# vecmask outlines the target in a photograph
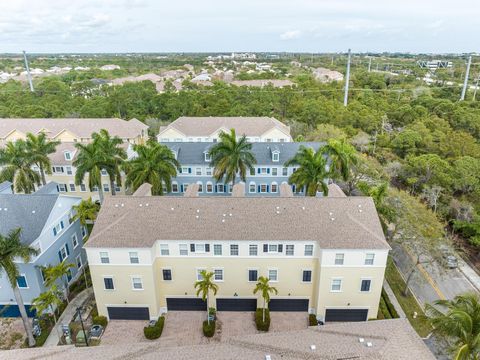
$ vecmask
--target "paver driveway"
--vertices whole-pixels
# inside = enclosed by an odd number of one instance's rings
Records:
[[[229,337],[233,337],[241,335],[245,335],[259,333],[256,328],[254,320],[254,312],[231,312],[226,311],[222,312],[217,312],[217,321],[218,331],[221,335],[221,338],[224,339]]]
[[[306,329],[308,326],[308,312],[270,312],[271,319],[270,332],[280,332]]]
[[[209,339],[204,336],[202,330],[203,322],[206,318],[206,312],[202,311],[171,311],[167,313],[165,325],[160,340],[159,340],[162,345],[169,346],[179,346],[188,345],[205,344],[215,339],[215,337]]]
[[[149,341],[144,337],[143,328],[149,323],[145,320],[110,320],[101,339],[101,344],[106,345],[114,345],[120,343],[136,343],[144,341]]]

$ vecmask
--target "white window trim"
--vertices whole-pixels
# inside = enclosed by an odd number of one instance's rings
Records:
[[[310,268],[306,268],[302,269],[302,283],[307,284],[308,284],[313,282],[313,270]],[[310,271],[311,275],[311,280],[309,281],[303,281],[303,275],[304,271]]]
[[[18,284],[18,280],[16,280],[18,289],[29,289],[29,284],[25,273],[21,273],[20,272],[19,277],[22,277],[22,275],[25,279],[26,287],[19,287]]]
[[[367,266],[374,266],[375,264],[375,253],[366,253],[365,256],[364,265]],[[373,255],[372,259],[372,263],[371,264],[367,264],[367,259],[368,255]]]
[[[110,264],[110,260],[109,253],[105,251],[101,251],[99,252],[100,264]],[[106,258],[104,256],[102,256],[102,253],[107,254],[106,259],[107,257],[108,261],[109,262],[102,262],[102,258]]]
[[[84,264],[83,263],[83,261],[80,253],[79,255],[77,255],[75,259],[78,270],[79,269],[83,268]],[[80,264],[80,268],[78,265],[79,261],[81,265]]]
[[[205,188],[206,193],[214,193],[214,186],[212,182],[210,181],[208,181],[207,183],[206,181]],[[208,191],[208,186],[211,186],[211,191]]]
[[[250,182],[249,185],[249,193],[256,193],[256,183],[254,182]],[[253,184],[254,190],[255,191],[251,191],[251,187]]]
[[[371,277],[362,277],[360,280],[360,285],[359,292],[363,294],[368,294],[372,292],[372,287],[373,281]],[[363,291],[361,290],[362,286],[362,282],[365,280],[369,280],[370,282],[370,286],[368,291]]]
[[[102,277],[103,281],[103,285],[104,291],[108,291],[111,292],[116,290],[114,276],[112,275],[103,275]],[[113,285],[113,289],[106,289],[105,287],[105,283],[104,279],[107,278],[111,278],[112,280]]]
[[[204,279],[200,279],[199,276],[200,271],[207,270],[205,267],[199,267],[195,268],[195,275],[196,281],[200,281]]]
[[[239,244],[229,244],[229,256],[240,256],[240,248]],[[232,246],[237,246],[237,253],[236,255],[232,255]]]
[[[257,268],[247,268],[247,282],[250,283],[254,283],[258,282],[259,274],[259,269]],[[249,272],[252,271],[257,271],[257,279],[253,281],[250,281],[249,278]],[[277,276],[278,278],[278,274],[277,272]]]
[[[345,253],[335,253],[334,264],[336,266],[343,266],[345,263]],[[342,263],[340,264],[335,263],[337,262],[337,255],[343,255],[342,259]]]
[[[179,244],[179,256],[188,256],[189,254],[189,245],[187,244]],[[182,254],[181,251],[181,247],[182,245],[185,246],[187,252],[186,254]]]
[[[279,273],[278,268],[268,268],[267,271],[267,278],[268,278],[270,282],[275,283],[279,282]],[[270,280],[270,271],[276,271],[276,280]]]
[[[343,278],[341,277],[333,277],[335,278],[331,278],[330,287],[330,292],[335,293],[339,293],[343,292]],[[334,290],[332,289],[333,285],[333,282],[336,280],[340,280],[340,289],[338,290]]]
[[[262,194],[269,193],[268,188],[268,184],[266,183],[262,183],[258,186],[260,186],[260,193]],[[265,187],[265,191],[262,191],[262,187],[264,186]]]
[[[179,186],[178,182],[174,181],[172,183],[172,193],[178,193],[179,191]],[[176,185],[176,190],[173,189],[173,185]]]
[[[213,244],[213,256],[223,256],[223,245],[221,244]],[[215,254],[215,246],[220,246],[221,251],[220,254]]]
[[[304,247],[304,256],[314,256],[315,249],[314,245],[310,244],[305,244]],[[307,246],[312,247],[312,253],[311,255],[307,255],[306,252],[306,248]]]
[[[276,193],[274,194],[278,193],[279,189],[279,186],[277,182],[272,182],[270,185],[270,192],[272,193]],[[273,190],[273,186],[276,186],[276,190],[274,192]]]
[[[72,233],[72,237],[71,235],[73,249],[76,249],[79,245],[78,237],[76,233],[74,233],[73,235]],[[75,243],[74,238],[75,240],[76,238],[76,246]]]
[[[160,256],[170,256],[170,251],[169,244],[160,244]],[[166,250],[167,254],[163,254],[162,251],[163,251]]]
[[[284,245],[285,249],[285,256],[295,256],[295,245],[293,244],[286,244]],[[288,254],[287,251],[287,246],[293,246],[293,254]]]
[[[132,264],[138,264],[140,263],[138,253],[137,251],[133,251],[129,252],[129,263]],[[132,258],[135,258],[139,261],[137,262],[132,262]],[[136,256],[132,257],[132,254],[136,254]]]
[[[162,272],[162,281],[170,283],[171,282],[173,282],[173,272],[171,267],[163,267],[165,268],[161,268]],[[163,271],[166,270],[170,270],[171,278],[171,280],[165,280],[163,275]]]
[[[205,254],[206,252],[206,250],[205,243],[196,243],[194,244],[195,246],[195,253]],[[203,246],[203,250],[199,250],[198,251],[197,246]]]
[[[213,281],[216,282],[224,282],[225,280],[224,268],[222,267],[217,267],[213,268],[214,275],[213,277]],[[221,270],[222,272],[222,280],[216,280],[215,277],[215,271],[217,270]]]
[[[249,256],[253,256],[254,257],[258,256],[258,244],[249,244],[248,248],[249,252]],[[256,248],[256,254],[252,255],[250,249],[253,246],[257,247]]]
[[[132,275],[130,276],[131,280],[131,286],[133,291],[143,291],[144,289],[142,276],[138,275]],[[140,279],[140,281],[142,288],[135,288],[134,285],[134,279]]]

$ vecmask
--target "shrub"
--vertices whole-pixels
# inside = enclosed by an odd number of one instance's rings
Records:
[[[213,337],[214,333],[215,335],[216,321],[214,320],[210,321],[210,325],[206,319],[203,323],[203,332],[206,337]]]
[[[399,318],[399,316],[395,308],[391,302],[390,301],[384,289],[382,289],[381,297],[384,299],[385,305],[392,318]]]
[[[308,318],[309,324],[309,326],[316,326],[318,325],[317,320],[317,318],[315,314],[309,314],[309,320]]]
[[[255,321],[257,329],[257,330],[262,331],[268,331],[270,326],[270,318],[269,309],[265,309],[265,322],[263,322],[263,309],[261,308],[257,308],[255,315]]]
[[[108,322],[107,318],[104,316],[99,316],[101,315],[93,317],[92,322],[93,320],[93,324],[97,325],[101,325],[104,329],[107,326]]]
[[[165,317],[162,315],[157,321],[155,325],[153,326],[148,326],[144,327],[144,334],[147,339],[152,340],[159,338],[161,335],[164,327]]]

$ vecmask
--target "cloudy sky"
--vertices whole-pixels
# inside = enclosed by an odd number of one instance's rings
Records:
[[[344,51],[350,47],[355,51],[463,52],[480,51],[480,0],[235,0],[21,0],[0,0],[0,52],[19,52],[24,49],[29,52],[174,52],[263,51],[330,52]]]

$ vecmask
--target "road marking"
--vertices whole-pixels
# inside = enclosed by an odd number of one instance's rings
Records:
[[[422,265],[423,264],[416,264],[417,267],[437,294],[441,300],[445,300],[447,299],[436,283],[430,275]],[[407,249],[404,246],[403,248],[407,253],[413,261],[414,265],[416,263],[416,259],[412,253]]]

